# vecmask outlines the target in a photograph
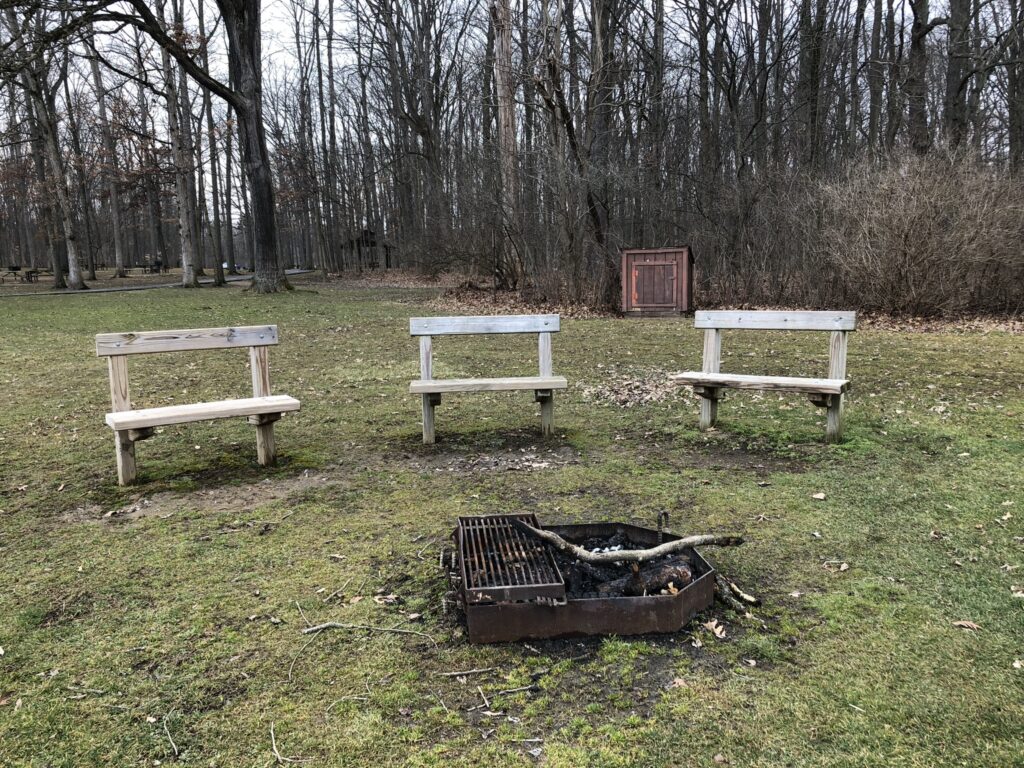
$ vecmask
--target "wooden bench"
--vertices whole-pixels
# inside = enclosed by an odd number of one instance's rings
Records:
[[[534,390],[535,400],[541,404],[542,435],[550,435],[553,431],[553,390],[567,388],[566,378],[552,375],[552,357],[551,334],[560,331],[560,319],[558,315],[522,315],[518,316],[471,316],[410,318],[410,335],[420,338],[420,366],[421,378],[410,383],[409,393],[421,395],[423,412],[423,443],[430,444],[435,443],[434,408],[440,404],[442,394],[461,392]],[[538,333],[539,376],[467,379],[434,379],[432,373],[432,336],[479,334],[505,334],[510,333]]]
[[[98,334],[96,338],[96,354],[108,359],[112,409],[106,416],[106,423],[114,430],[119,485],[130,484],[136,477],[135,443],[153,436],[155,427],[224,418],[245,416],[256,429],[258,463],[266,467],[276,460],[273,425],[286,412],[299,410],[300,402],[290,396],[270,394],[268,346],[279,344],[277,325],[242,327]],[[249,348],[253,396],[249,398],[133,410],[130,403],[127,355],[235,348]]]
[[[703,431],[713,426],[717,418],[717,408],[721,390],[729,388],[798,393],[807,394],[814,405],[827,408],[826,441],[835,442],[842,438],[843,397],[851,384],[846,378],[847,334],[856,328],[856,312],[789,312],[699,311],[695,314],[695,328],[705,329],[702,372],[686,372],[670,377],[676,384],[692,386],[701,399],[699,428]],[[724,374],[720,372],[721,350],[721,333],[722,329],[741,329],[807,331],[830,331],[829,364],[827,378],[813,378]]]

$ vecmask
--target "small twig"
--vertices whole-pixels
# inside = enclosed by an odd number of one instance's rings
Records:
[[[327,622],[319,625],[308,627],[301,631],[305,634],[331,629],[363,630],[415,635],[429,639],[436,648],[438,643],[429,635],[419,631],[394,628],[386,628],[367,625],[355,624],[347,624],[335,622]]]
[[[312,624],[310,622],[304,613],[302,608],[297,600],[292,602],[294,602],[297,608],[307,627],[308,627]]]
[[[312,758],[296,757],[285,757],[281,755],[277,747],[274,729],[274,722],[272,722],[270,728],[270,733],[272,744],[272,750],[278,764],[293,763],[298,763],[309,762]]]
[[[450,713],[450,711],[446,704],[442,698],[438,693],[434,692],[433,694],[438,700],[441,705],[444,709],[446,713]]]
[[[487,709],[490,709],[491,707],[490,703],[487,698],[483,692],[481,687],[477,686],[478,691]]]
[[[319,637],[320,633],[317,632],[302,646],[290,663],[288,671],[288,681],[291,682],[293,669],[297,661],[302,655],[305,650]]]
[[[750,605],[759,606],[761,603],[760,599],[744,591],[732,581],[728,581],[728,585],[731,592],[741,601]]]
[[[324,603],[328,602],[332,599],[338,595],[343,593],[344,591],[352,581],[352,576],[340,588],[323,599]]]
[[[348,695],[340,698],[331,703],[325,711],[325,714],[329,713],[336,705],[342,702],[354,700],[355,701],[369,701],[369,696],[352,695]]]
[[[526,691],[535,691],[539,690],[539,686],[536,683],[510,689],[499,690],[495,695],[503,695]]]
[[[422,554],[430,545],[434,543],[434,539],[430,539],[426,545],[416,553],[416,557],[421,560],[423,560]]]
[[[480,668],[463,671],[451,672],[436,672],[435,675],[445,677],[459,677],[485,673],[493,671],[493,666],[488,668]]]
[[[170,716],[173,712],[172,710],[166,714],[163,720],[163,728],[173,750],[175,757],[179,756],[179,751],[170,733],[167,725],[167,721]]]

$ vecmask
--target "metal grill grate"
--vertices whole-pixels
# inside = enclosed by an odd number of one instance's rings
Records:
[[[460,517],[457,532],[460,567],[465,596],[468,603],[499,602],[564,602],[566,593],[565,583],[551,553],[545,545],[518,530],[510,521],[515,518],[538,528],[539,523],[533,514]]]

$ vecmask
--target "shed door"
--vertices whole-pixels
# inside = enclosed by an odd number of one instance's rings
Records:
[[[632,266],[632,306],[639,309],[648,308],[654,309],[665,308],[670,309],[676,307],[677,261],[634,262]]]

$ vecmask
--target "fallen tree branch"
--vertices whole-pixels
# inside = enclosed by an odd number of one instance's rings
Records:
[[[741,601],[750,605],[757,606],[761,606],[761,600],[755,596],[745,592],[734,582],[728,581],[729,590]]]
[[[438,676],[449,677],[459,677],[485,673],[493,671],[495,667],[490,667],[486,668],[476,668],[464,671],[446,672],[435,672],[434,674]]]
[[[743,604],[740,600],[733,595],[728,581],[719,574],[715,574],[716,594],[717,598],[741,616],[751,616],[747,606]]]
[[[592,564],[606,564],[620,562],[644,562],[679,552],[692,547],[713,545],[720,546],[739,546],[744,542],[740,536],[697,535],[663,543],[650,549],[636,550],[624,550],[595,553],[573,544],[551,531],[539,529],[512,517],[511,522],[521,531],[537,538],[580,561]]]
[[[346,624],[335,622],[327,622],[319,625],[308,627],[302,631],[303,635],[330,629],[364,630],[371,631],[415,635],[428,639],[436,648],[438,644],[430,635],[419,631],[380,627],[356,624]]]

